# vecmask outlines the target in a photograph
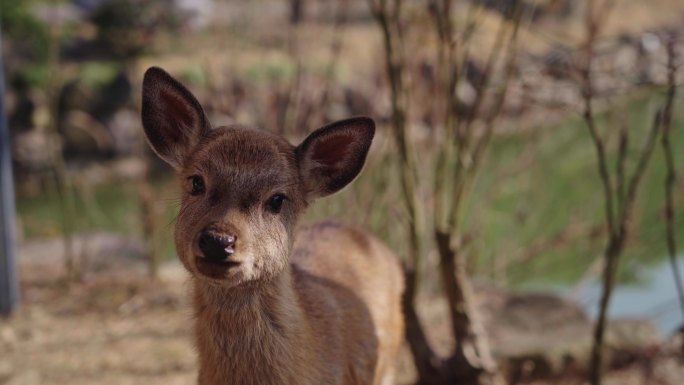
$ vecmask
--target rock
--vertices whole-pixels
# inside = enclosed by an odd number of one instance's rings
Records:
[[[565,373],[588,370],[588,363],[593,341],[593,323],[586,315],[579,305],[556,295],[543,293],[508,293],[489,287],[477,287],[477,293],[486,327],[495,356],[500,360],[512,379],[521,378],[552,378],[560,376]],[[614,367],[622,366],[642,356],[643,352],[662,343],[660,335],[652,321],[643,319],[619,319],[610,321],[606,334],[607,360],[608,365]]]
[[[579,306],[569,301],[550,294],[522,293],[507,296],[489,318],[490,322],[488,328],[495,355],[505,362],[509,372],[515,376],[525,372],[526,377],[546,378],[561,374],[572,364],[582,361],[589,351],[591,331],[591,323]]]
[[[465,106],[468,106],[465,108],[470,109],[474,105],[477,97],[477,90],[467,81],[461,81],[457,86],[456,90],[456,94],[459,102]]]
[[[214,0],[175,0],[174,2],[177,9],[183,14],[185,22],[193,29],[202,29],[209,26],[214,16]]]
[[[47,168],[51,165],[51,154],[50,144],[47,136],[42,130],[34,129],[26,132],[16,133],[12,139],[12,156],[20,171],[29,173],[43,170]]]
[[[123,109],[115,113],[107,125],[113,139],[114,152],[119,156],[125,155],[126,156],[134,155],[144,143],[142,136],[142,129],[139,114],[129,109]]]
[[[618,319],[610,322],[606,332],[605,343],[608,348],[608,355],[611,366],[618,367],[624,366],[637,360],[643,356],[645,351],[654,349],[662,344],[662,339],[655,325],[650,320],[640,319]]]
[[[573,67],[573,58],[572,54],[569,50],[562,48],[554,48],[544,56],[543,60],[544,72],[554,79],[568,79],[572,75]]]

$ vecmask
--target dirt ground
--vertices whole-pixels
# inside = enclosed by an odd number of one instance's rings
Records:
[[[0,320],[0,385],[83,385],[192,384],[195,380],[196,366],[195,351],[192,344],[192,319],[187,298],[186,273],[175,263],[165,265],[161,271],[161,280],[154,282],[146,278],[138,262],[137,267],[90,273],[82,284],[65,285],[61,279],[59,266],[44,259],[36,263],[22,263],[21,268],[23,302],[19,311],[9,319]],[[628,364],[623,369],[611,372],[606,383],[615,385],[658,384],[679,385],[684,377],[684,365],[674,357],[673,347],[655,353],[663,356],[644,363]],[[405,353],[399,363],[401,384],[410,384],[414,375],[409,355]],[[583,380],[575,375],[563,379],[520,382],[538,384],[582,384]]]
[[[195,376],[195,353],[190,340],[191,319],[185,299],[183,279],[152,283],[140,276],[122,275],[97,276],[69,289],[52,274],[24,268],[22,284],[23,303],[18,313],[8,320],[0,322],[0,384],[22,385],[43,384],[192,384]]]

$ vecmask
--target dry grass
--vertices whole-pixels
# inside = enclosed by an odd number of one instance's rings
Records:
[[[182,282],[172,278],[165,283],[151,284],[142,275],[137,276],[125,271],[96,276],[83,284],[67,287],[60,282],[53,267],[46,269],[38,265],[22,265],[24,305],[15,316],[0,323],[0,384],[150,384],[188,384],[194,381],[195,353],[190,341],[190,316],[184,299]]]
[[[200,67],[214,71],[222,77],[226,72],[242,76],[251,69],[270,63],[282,65],[291,64],[286,49],[290,31],[286,24],[284,15],[272,12],[262,17],[255,11],[247,14],[250,19],[242,21],[249,29],[232,26],[218,26],[199,35],[193,34],[172,37],[162,41],[152,57],[144,58],[139,64],[141,74],[147,66],[161,63],[172,72],[181,72],[189,67],[194,68]],[[633,36],[665,27],[679,27],[684,21],[684,2],[677,0],[620,0],[603,29],[603,35],[608,38],[629,35]],[[380,33],[368,16],[350,23],[343,31],[343,45],[338,64],[345,81],[366,79],[381,72],[383,51]],[[584,30],[581,8],[577,16],[561,20],[550,17],[533,24],[526,24],[521,31],[520,41],[526,52],[533,54],[544,54],[554,47],[577,48],[582,41]],[[322,68],[329,59],[329,46],[334,30],[331,22],[315,20],[304,25],[300,42],[304,66]],[[411,24],[407,34],[411,51],[410,60],[433,54],[437,41],[430,20],[421,1],[409,6]],[[496,30],[499,23],[499,15],[488,11],[480,12],[478,33],[474,37],[471,45],[475,55],[488,52],[495,39]],[[465,6],[461,5],[454,10],[457,22],[465,18]],[[285,11],[272,2],[261,2],[264,8],[273,8]],[[359,10],[355,14],[366,12],[362,1],[354,7]],[[219,7],[217,13],[225,11]]]
[[[192,343],[192,319],[186,293],[185,273],[178,264],[168,264],[161,269],[161,282],[152,283],[138,270],[118,270],[89,275],[87,281],[69,288],[62,284],[54,265],[34,259],[21,265],[24,300],[22,307],[12,318],[0,322],[0,384],[5,385],[106,385],[193,384],[196,376],[196,353]],[[684,366],[669,354],[648,367],[634,365],[609,373],[606,383],[617,385],[657,383],[676,385],[684,374]],[[439,338],[447,326],[439,319],[446,320],[444,305],[433,298],[422,298],[420,310],[432,326],[428,331],[440,351],[449,350],[450,342]],[[415,374],[407,348],[399,361],[399,384],[411,384]],[[522,382],[536,385],[559,384],[582,384],[581,378],[571,377],[550,381]],[[644,380],[644,372],[653,371],[653,380]]]

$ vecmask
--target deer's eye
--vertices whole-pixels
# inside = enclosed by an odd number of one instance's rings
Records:
[[[194,196],[196,196],[204,193],[205,189],[205,186],[204,181],[201,176],[195,175],[188,178],[190,180],[191,184],[191,190],[190,194]]]
[[[284,200],[287,199],[283,194],[276,194],[272,196],[267,200],[266,205],[267,210],[275,214],[279,213],[281,211]]]

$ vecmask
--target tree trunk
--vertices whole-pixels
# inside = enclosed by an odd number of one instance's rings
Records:
[[[456,245],[452,245],[452,237],[449,233],[436,230],[435,236],[440,258],[440,271],[449,307],[453,334],[456,340],[455,350],[451,359],[446,362],[449,368],[450,383],[456,382],[460,384],[499,384],[503,381],[497,373],[497,365],[492,355],[483,323],[479,316],[475,303],[472,286],[466,270],[463,255]]]

